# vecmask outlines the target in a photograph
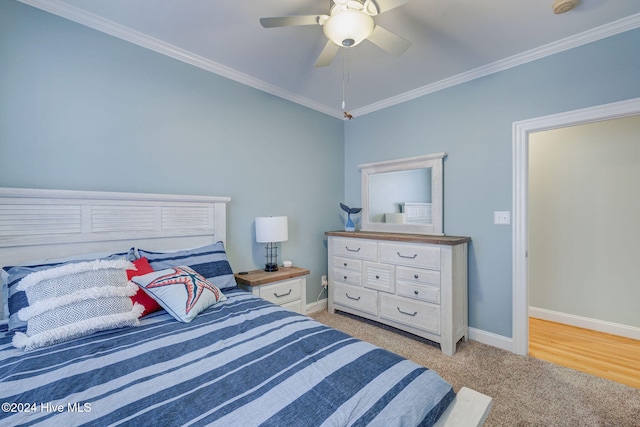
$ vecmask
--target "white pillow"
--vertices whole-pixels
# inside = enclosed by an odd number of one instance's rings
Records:
[[[194,319],[198,314],[217,302],[227,300],[226,296],[214,284],[192,269],[186,266],[179,266],[157,271],[140,276],[133,277],[132,281],[136,283],[178,321],[188,323]]]

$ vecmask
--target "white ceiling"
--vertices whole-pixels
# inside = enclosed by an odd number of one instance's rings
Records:
[[[349,50],[349,90],[346,109],[355,117],[459,83],[624,31],[640,27],[640,0],[581,0],[577,7],[565,14],[557,15],[552,12],[553,0],[413,0],[374,18],[377,24],[411,41],[409,49],[399,57],[394,57],[367,41]],[[328,14],[330,0],[19,0],[28,4],[187,62],[213,72],[336,117],[342,117],[343,48],[329,67],[315,68],[314,64],[326,41],[321,26],[308,26],[264,29],[258,21],[261,17],[319,14]]]

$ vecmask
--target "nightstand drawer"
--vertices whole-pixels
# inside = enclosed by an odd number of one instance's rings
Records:
[[[361,239],[357,239],[335,238],[333,241],[334,255],[343,257],[347,257],[373,261],[377,261],[377,250],[378,246],[377,242]]]
[[[342,305],[375,315],[377,315],[377,297],[378,293],[375,291],[343,284],[339,283],[334,283],[333,295],[334,303]]]
[[[260,288],[260,297],[271,302],[281,305],[301,299],[302,279],[296,278],[297,279],[292,279],[270,285],[265,285]]]
[[[437,305],[397,296],[385,294],[380,294],[381,301],[380,308],[380,317],[404,324],[433,333],[440,334],[440,306]]]
[[[355,271],[360,272],[361,268],[362,261],[357,259],[339,257],[335,256],[337,257],[333,257],[333,267],[351,271]]]
[[[280,306],[282,307],[301,314],[305,314],[304,312],[300,313],[300,300],[296,300],[290,302],[281,304]]]
[[[440,270],[440,247],[425,245],[380,243],[380,261],[393,264],[424,268],[435,270]]]

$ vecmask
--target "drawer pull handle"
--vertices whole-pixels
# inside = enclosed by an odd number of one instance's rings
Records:
[[[417,275],[416,273],[414,276],[414,279],[418,279],[419,277],[418,273]]]
[[[290,290],[285,294],[278,295],[278,294],[274,292],[274,296],[277,298],[284,297],[290,295],[292,293],[292,289],[288,289]]]
[[[345,246],[346,250],[350,252],[359,252],[361,248],[359,247],[356,249],[352,249],[347,246]]]
[[[398,312],[400,312],[402,314],[408,315],[413,317],[417,315],[419,313],[417,312],[411,313],[403,311],[398,307],[397,308]]]
[[[347,280],[347,276],[346,275],[342,277],[344,278],[342,279]]]
[[[417,295],[419,295],[419,291],[418,290],[414,290],[414,294]]]
[[[348,265],[349,264],[345,262],[344,265],[344,267],[347,267]]]
[[[357,301],[360,300],[361,297],[360,296],[356,297],[352,297],[347,293],[345,293],[346,297],[349,299]]]
[[[380,279],[380,276],[378,275],[375,276],[376,279]]]
[[[397,255],[402,258],[413,259],[415,259],[417,256],[417,254],[412,255],[414,256],[409,256],[403,255],[399,252],[397,252]]]

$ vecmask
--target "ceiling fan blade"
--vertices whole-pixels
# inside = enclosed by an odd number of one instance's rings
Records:
[[[322,67],[329,66],[332,62],[340,47],[336,44],[330,40],[329,40],[323,49],[318,58],[315,64],[315,67]]]
[[[399,56],[406,51],[411,44],[409,41],[377,25],[367,39],[379,47],[395,56]]]
[[[378,7],[378,13],[380,14],[387,11],[403,5],[409,2],[409,0],[374,0]]]
[[[291,26],[314,25],[318,25],[319,15],[299,15],[301,16],[279,17],[270,17],[260,18],[261,25],[265,28],[282,27]]]

